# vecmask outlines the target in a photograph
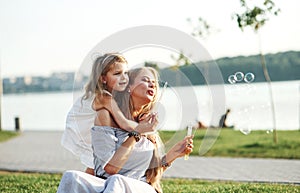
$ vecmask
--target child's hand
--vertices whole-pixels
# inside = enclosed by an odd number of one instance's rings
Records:
[[[158,113],[151,113],[147,115],[143,115],[140,119],[140,121],[139,125],[134,129],[137,131],[142,134],[143,134],[156,131],[156,127],[158,123],[157,114]]]

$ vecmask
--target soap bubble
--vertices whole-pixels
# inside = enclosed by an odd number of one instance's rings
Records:
[[[243,80],[244,76],[245,75],[241,72],[237,72],[234,74],[234,78],[237,82],[241,82]]]
[[[255,77],[255,75],[253,73],[249,72],[250,73],[246,73],[244,77],[244,81],[247,83],[250,83],[254,81]]]
[[[235,76],[234,75],[230,75],[228,78],[228,82],[231,84],[235,84],[236,83]]]
[[[235,74],[229,76],[228,78],[228,82],[231,84],[234,84],[238,82],[243,82],[250,83],[254,81],[255,77],[255,75],[253,73],[249,72],[245,74],[242,72],[238,72],[234,73]]]

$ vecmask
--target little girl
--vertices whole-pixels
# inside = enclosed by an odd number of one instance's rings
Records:
[[[104,108],[110,111],[114,119],[121,128],[127,131],[138,130],[140,133],[152,131],[155,127],[150,123],[146,122],[138,124],[133,121],[127,120],[119,108],[114,98],[115,93],[124,91],[126,89],[129,80],[128,75],[128,65],[126,59],[121,55],[117,53],[111,53],[98,57],[94,62],[89,80],[86,86],[84,95],[76,100],[68,114],[66,120],[66,127],[61,142],[63,146],[74,154],[80,157],[81,162],[87,167],[86,172],[94,175],[93,168],[94,168],[93,157],[93,151],[91,145],[91,139],[90,130],[94,124],[97,124],[97,110]],[[146,118],[146,121],[153,118],[154,114]]]

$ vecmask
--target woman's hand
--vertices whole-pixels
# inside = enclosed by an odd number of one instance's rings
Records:
[[[152,135],[147,135],[147,139],[150,140],[154,145],[156,142],[156,138],[157,140],[156,135],[157,134],[150,134]]]
[[[187,136],[181,141],[180,141],[173,146],[170,151],[172,151],[175,156],[177,157],[175,158],[182,157],[187,154],[190,154],[193,150],[193,137],[195,136]]]
[[[195,136],[191,135],[193,136],[187,136],[181,141],[180,141],[173,146],[168,152],[166,155],[166,161],[170,164],[176,159],[180,157],[182,157],[186,155],[186,154],[190,154],[193,150],[194,145],[193,144],[193,137]]]

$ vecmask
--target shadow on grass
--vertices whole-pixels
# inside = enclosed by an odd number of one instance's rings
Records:
[[[264,148],[265,146],[261,144],[257,143],[252,143],[254,144],[248,144],[241,146],[244,148]]]

